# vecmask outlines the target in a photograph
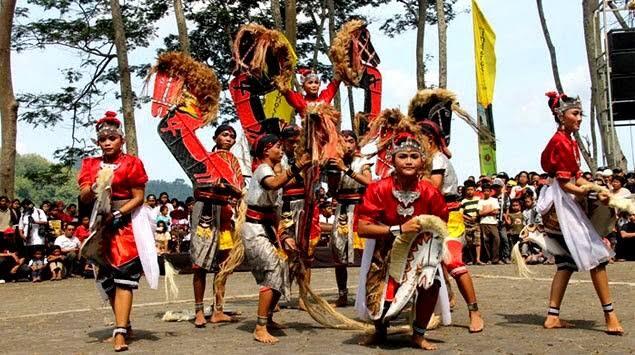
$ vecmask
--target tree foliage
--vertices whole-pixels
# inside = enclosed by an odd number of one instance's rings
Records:
[[[119,78],[116,63],[116,54],[113,42],[114,38],[110,9],[106,2],[97,0],[28,0],[26,8],[21,8],[19,20],[14,28],[12,42],[14,51],[22,51],[55,47],[69,49],[75,53],[79,63],[71,63],[60,71],[65,81],[58,90],[51,92],[31,92],[18,94],[18,100],[21,105],[20,119],[35,126],[52,127],[64,122],[71,122],[73,128],[69,146],[59,148],[57,157],[65,162],[72,162],[82,157],[89,155],[94,147],[91,142],[76,135],[76,128],[89,126],[102,114],[100,105],[114,92],[114,98],[119,99],[119,91],[113,88],[113,84],[118,84]],[[127,39],[128,51],[147,47],[156,34],[155,22],[165,13],[164,9],[148,1],[126,2],[122,9]],[[139,77],[145,77],[149,68],[149,63],[129,67],[131,72]],[[145,101],[136,98],[137,105]]]
[[[77,201],[77,197],[79,194],[79,189],[76,181],[77,169],[59,164],[54,164],[42,157],[36,154],[28,154],[24,155],[18,155],[16,159],[16,172],[15,193],[17,198],[22,199],[28,198],[38,204],[45,200],[62,200],[68,203]]]
[[[418,14],[418,0],[395,0],[394,2],[402,5],[404,12],[399,12],[384,21],[380,28],[386,35],[392,38],[400,34],[417,28]],[[436,0],[427,0],[426,17],[426,23],[435,25],[438,21],[435,9],[435,4]],[[449,0],[444,2],[444,6],[446,21],[449,22],[453,20],[458,14],[454,6],[457,0]]]

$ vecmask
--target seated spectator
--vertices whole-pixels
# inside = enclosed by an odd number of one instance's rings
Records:
[[[46,270],[48,262],[44,256],[41,250],[36,250],[31,260],[29,261],[28,266],[31,271],[31,279],[33,283],[42,281],[43,276],[43,272]]]
[[[63,226],[64,222],[62,221],[59,208],[56,205],[50,208],[48,215],[48,226],[51,233],[50,236],[53,240],[57,237],[63,234]]]
[[[90,231],[89,227],[90,221],[90,217],[86,216],[83,216],[81,220],[81,224],[77,227],[75,233],[75,238],[76,236],[79,240],[82,244],[84,240],[89,237],[91,232]]]
[[[620,228],[618,237],[615,249],[616,253],[616,260],[619,261],[635,261],[635,214],[629,216],[628,222]]]
[[[55,245],[51,253],[48,258],[49,266],[52,274],[51,281],[61,280],[64,272],[64,262],[65,258],[62,254],[60,246]]]
[[[0,241],[0,281],[15,281],[29,278],[30,270],[26,264],[23,254],[24,249],[21,242],[21,239],[17,237],[14,229],[10,228],[3,231],[3,237]]]
[[[65,225],[64,234],[56,238],[55,242],[55,246],[59,246],[61,253],[64,257],[64,264],[66,272],[65,278],[76,272],[76,264],[78,260],[79,251],[81,244],[78,238],[74,236],[75,231],[76,227],[70,223]]]

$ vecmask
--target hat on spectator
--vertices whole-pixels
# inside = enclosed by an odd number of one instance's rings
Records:
[[[512,179],[507,181],[507,186],[511,187],[516,186],[517,186],[517,182],[514,180]]]
[[[497,177],[505,180],[509,180],[509,175],[505,172],[499,172],[497,175]]]
[[[604,177],[608,177],[613,175],[613,171],[612,170],[607,168],[608,169],[603,170],[602,172],[602,176]]]
[[[499,186],[497,187],[501,187],[505,185],[503,180],[499,178],[495,178],[492,183],[493,188],[494,187]]]

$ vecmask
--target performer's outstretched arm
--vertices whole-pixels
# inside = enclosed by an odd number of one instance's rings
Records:
[[[319,99],[324,102],[326,103],[330,103],[338,92],[341,81],[334,78],[327,86],[319,95]]]

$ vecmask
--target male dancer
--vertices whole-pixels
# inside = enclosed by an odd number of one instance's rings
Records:
[[[334,196],[339,205],[335,216],[331,244],[336,265],[335,270],[339,296],[335,304],[336,307],[344,307],[348,306],[347,271],[347,265],[354,263],[354,249],[363,249],[363,245],[356,232],[354,213],[355,206],[359,204],[365,188],[372,180],[370,168],[372,164],[360,156],[358,149],[358,140],[356,134],[350,130],[343,130],[341,134],[343,143],[343,150],[344,154],[342,159],[334,158],[330,160],[330,164],[337,167],[341,172],[341,177]],[[343,224],[344,228],[337,226]]]
[[[290,234],[282,234],[279,239],[276,235],[277,223],[276,212],[280,189],[292,179],[302,169],[302,162],[295,164],[276,175],[273,168],[282,161],[283,154],[279,140],[275,135],[266,134],[260,136],[254,143],[252,153],[260,162],[253,175],[246,198],[248,206],[246,222],[242,230],[242,236],[245,248],[245,255],[250,266],[257,283],[260,287],[256,326],[253,335],[256,340],[268,344],[278,343],[278,339],[269,333],[269,329],[279,329],[281,326],[272,320],[273,310],[281,297],[288,298],[289,288],[288,266],[286,260],[286,253],[298,251],[295,242]]]
[[[375,239],[374,250],[365,249],[363,265],[370,260],[370,266],[360,272],[360,282],[367,287],[360,287],[361,292],[357,299],[358,305],[363,304],[367,315],[374,319],[376,331],[364,344],[383,342],[386,340],[389,319],[384,317],[392,302],[397,302],[396,296],[401,283],[390,276],[386,278],[391,261],[390,254],[394,240],[403,234],[418,233],[423,230],[415,217],[426,214],[437,216],[443,220],[447,220],[446,204],[440,191],[428,182],[419,178],[420,172],[424,165],[422,147],[413,134],[408,132],[398,134],[394,141],[391,153],[391,162],[394,167],[393,174],[369,185],[358,208],[360,237]],[[426,350],[435,350],[436,346],[426,341],[424,337],[427,325],[435,307],[440,286],[437,267],[432,285],[426,289],[420,284],[412,297],[415,297],[415,318],[413,326],[412,344]],[[431,240],[421,241],[427,245]]]
[[[231,232],[233,227],[232,219],[233,211],[229,202],[232,197],[227,188],[223,186],[216,186],[208,188],[195,187],[194,194],[197,200],[194,205],[192,216],[191,241],[190,254],[192,260],[194,297],[196,318],[194,323],[197,328],[205,327],[206,322],[203,301],[206,285],[206,272],[215,272],[214,283],[215,287],[214,294],[214,309],[210,319],[210,323],[229,322],[234,319],[223,312],[223,308],[225,289],[225,282],[217,284],[216,279],[221,264],[227,260],[233,247]],[[236,131],[230,126],[222,123],[216,130],[213,137],[216,144],[213,151],[229,151],[236,141]]]

